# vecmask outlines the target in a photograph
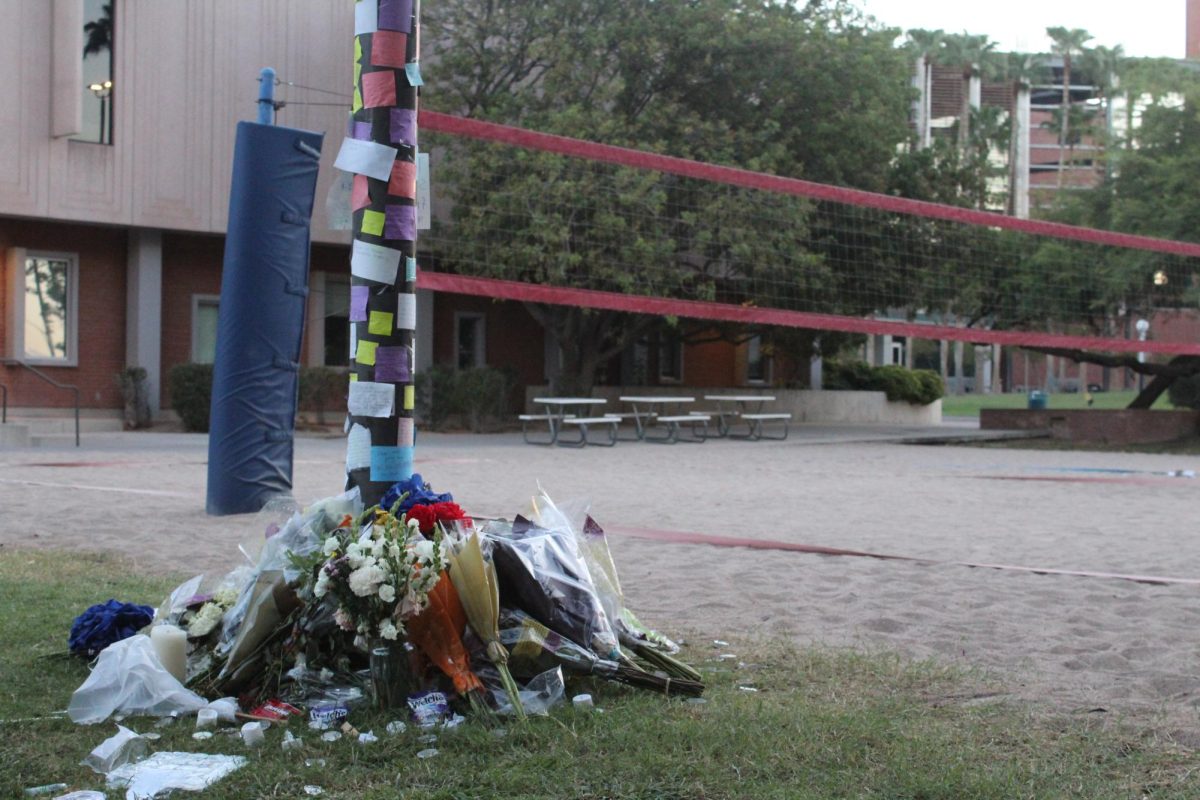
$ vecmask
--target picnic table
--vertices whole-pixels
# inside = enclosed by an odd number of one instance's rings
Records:
[[[711,417],[702,413],[683,414],[680,410],[681,406],[695,402],[695,398],[686,396],[621,396],[619,400],[631,405],[637,438],[641,440],[659,443],[673,443],[681,441],[703,442],[708,436],[707,427]],[[651,426],[661,426],[666,430],[662,436],[647,435]],[[691,438],[681,438],[683,424],[691,427]]]
[[[520,415],[523,436],[526,442],[531,444],[575,446],[580,447],[590,443],[611,446],[617,441],[616,428],[620,421],[620,417],[612,415],[597,416],[585,414],[581,417],[569,412],[573,409],[588,411],[593,407],[605,404],[606,400],[599,398],[567,397],[533,397],[533,403],[544,407],[545,412],[541,414]],[[527,426],[531,422],[546,422],[549,430],[549,439],[544,441],[530,439]],[[609,429],[609,442],[589,441],[588,431],[590,425],[602,425]],[[575,427],[579,433],[578,439],[563,440],[560,436],[565,426]]]
[[[718,435],[723,437],[742,438],[756,440],[764,438],[775,439],[786,439],[788,432],[788,423],[792,417],[792,413],[780,412],[763,412],[764,404],[776,401],[775,396],[757,394],[751,395],[705,395],[704,400],[717,403],[717,411],[708,413],[718,416]],[[768,422],[782,422],[782,435],[767,435],[763,425]],[[731,429],[739,419],[747,424],[747,434],[732,434]]]

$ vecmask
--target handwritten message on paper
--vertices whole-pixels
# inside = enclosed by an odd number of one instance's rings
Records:
[[[392,482],[406,479],[412,474],[413,454],[413,447],[402,447],[372,446],[371,451],[371,468],[370,475],[372,481],[387,481]]]
[[[355,4],[355,26],[354,31],[355,35],[374,33],[378,29],[379,15],[379,7],[378,0],[358,0]]]
[[[397,302],[396,329],[401,330],[415,330],[416,326],[417,309],[416,294],[403,293],[398,295]]]
[[[385,181],[390,179],[392,166],[397,156],[396,148],[374,142],[345,137],[343,140],[334,164],[336,168],[349,172],[363,175]]]
[[[415,440],[415,428],[413,418],[401,417],[397,419],[398,424],[397,445],[403,447],[413,447]]]
[[[369,417],[390,417],[394,413],[395,405],[395,385],[388,383],[358,381],[351,384],[349,390],[348,409],[351,415]]]
[[[395,282],[401,256],[400,251],[385,247],[355,240],[352,247],[351,264],[351,271],[353,275],[367,280],[390,285]]]
[[[413,12],[413,0],[379,0],[378,25],[382,29],[407,32],[411,32]]]
[[[347,439],[346,472],[369,467],[370,463],[371,440],[369,430],[363,426],[355,423],[350,429]]]
[[[349,321],[354,322],[361,322],[367,320],[367,306],[369,295],[369,288],[365,286],[351,286],[349,314]]]
[[[367,108],[390,106],[395,106],[397,97],[395,72],[390,70],[376,72],[364,73],[361,80],[363,104]]]

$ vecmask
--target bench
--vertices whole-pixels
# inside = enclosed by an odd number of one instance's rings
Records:
[[[522,425],[522,433],[524,441],[529,444],[542,445],[546,446],[555,444],[558,435],[558,431],[555,424],[557,417],[549,414],[521,414],[518,418]],[[528,424],[531,422],[546,422],[549,428],[550,438],[546,441],[534,440],[529,437]],[[570,414],[563,419],[569,419],[575,416]]]
[[[579,434],[579,439],[566,441],[559,439],[558,444],[566,446],[582,447],[588,444],[611,447],[617,443],[617,427],[621,421],[620,417],[612,414],[599,417],[568,417],[561,420],[564,425],[578,426]],[[609,440],[605,442],[590,441],[588,434],[588,425],[604,425],[608,427]]]
[[[729,409],[716,409],[714,410],[703,410],[689,411],[689,415],[715,417],[717,421],[717,431],[716,436],[723,437],[728,435],[733,423],[740,416],[741,412],[737,410]]]
[[[788,423],[794,416],[790,413],[743,413],[740,418],[748,423],[749,432],[745,438],[752,440],[766,439],[783,440],[787,438],[788,432]],[[782,435],[767,435],[763,425],[768,422],[782,422]]]
[[[648,428],[644,437],[644,441],[658,443],[672,444],[678,442],[703,442],[708,438],[708,425],[712,415],[700,413],[689,413],[691,414],[670,416],[658,415],[654,420],[654,425],[666,427],[665,436],[651,436]],[[689,438],[679,438],[682,431],[681,425],[688,425],[691,429],[691,434]]]

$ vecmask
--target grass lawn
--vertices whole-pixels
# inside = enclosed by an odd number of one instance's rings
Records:
[[[943,398],[943,416],[978,417],[981,408],[1019,409],[1027,407],[1028,399],[1026,393],[1007,393],[978,395],[972,394],[955,396],[949,395]],[[1092,408],[1099,409],[1124,409],[1138,395],[1134,389],[1125,391],[1099,392],[1092,395],[1094,402]],[[1052,409],[1082,409],[1088,407],[1084,393],[1056,393],[1048,396],[1048,407]],[[1165,393],[1154,404],[1153,409],[1173,409]]]
[[[306,745],[301,753],[283,753],[279,728],[269,730],[265,747],[249,752],[237,737],[218,735],[205,742],[193,741],[190,718],[165,728],[151,749],[248,755],[251,764],[198,796],[207,800],[305,797],[305,785],[322,786],[325,798],[920,798],[1193,798],[1200,795],[1200,759],[1194,753],[1171,748],[1148,732],[1117,730],[1092,717],[1052,718],[990,699],[982,676],[880,654],[799,650],[780,642],[753,640],[729,630],[729,648],[694,642],[685,656],[704,668],[710,688],[702,705],[579,680],[568,691],[592,691],[603,713],[577,712],[568,705],[522,726],[507,721],[503,738],[477,720],[440,735],[435,745],[418,742],[418,730],[389,738],[382,731],[390,715],[358,711],[351,719],[358,729],[383,735],[377,744],[321,743],[313,732],[291,723]],[[116,729],[111,722],[88,727],[45,716],[63,708],[88,671],[83,661],[60,659],[72,618],[90,604],[112,598],[156,605],[176,581],[133,574],[129,565],[105,557],[12,549],[0,550],[0,797],[18,797],[26,787],[61,782],[76,788],[103,789],[103,779],[78,762]],[[135,717],[123,723],[140,732],[154,730],[152,721]],[[415,753],[432,745],[440,754],[419,760]],[[735,652],[741,661],[718,661],[716,654]]]

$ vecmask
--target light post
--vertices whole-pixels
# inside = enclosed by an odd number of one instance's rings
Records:
[[[1146,319],[1142,318],[1137,320],[1135,324],[1139,342],[1145,342],[1150,328],[1150,322]],[[1143,389],[1144,383],[1144,373],[1138,372],[1138,390],[1140,394]],[[1138,351],[1138,363],[1145,363],[1146,355],[1145,351]]]
[[[106,135],[107,131],[106,122],[106,112],[109,98],[112,92],[113,86],[112,80],[106,80],[101,83],[91,83],[88,88],[100,101],[100,111],[99,142],[103,144],[106,143]]]

